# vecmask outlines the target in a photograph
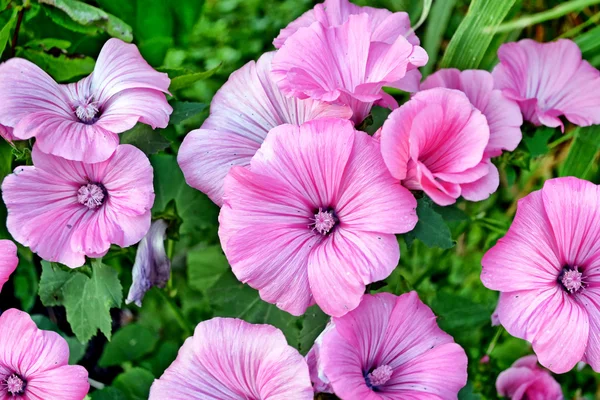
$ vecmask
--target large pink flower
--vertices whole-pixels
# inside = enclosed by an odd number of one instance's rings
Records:
[[[537,358],[534,354],[517,360],[509,369],[502,372],[498,377],[496,384],[497,391],[500,396],[504,396],[512,400],[560,400],[564,399],[560,385],[547,370],[540,368],[537,363]]]
[[[17,252],[17,248],[13,242],[9,240],[0,240],[0,292],[3,286],[8,280],[10,276],[14,271],[18,264]]]
[[[413,98],[398,109],[392,112],[381,129],[381,150],[386,164],[394,177],[402,182],[404,186],[412,190],[422,190],[435,202],[440,205],[451,205],[461,195],[468,200],[475,201],[483,200],[496,190],[499,184],[498,172],[485,155],[490,136],[487,121],[480,111],[473,107],[466,95],[459,91],[442,88],[436,88],[417,93]]]
[[[340,316],[357,307],[363,295],[366,284],[386,278],[398,264],[399,248],[395,234],[410,231],[417,223],[415,198],[389,174],[380,155],[379,143],[365,133],[355,131],[350,121],[336,119],[319,119],[299,126],[283,125],[272,130],[251,162],[250,168],[233,167],[225,181],[224,205],[221,210],[219,234],[224,251],[238,279],[259,290],[262,298],[295,315],[300,315],[315,301],[327,314]]]
[[[225,177],[233,165],[247,166],[271,129],[282,124],[300,124],[304,122],[325,117],[336,117],[348,119],[353,115],[349,107],[333,105],[312,100],[299,100],[295,98],[286,98],[271,79],[269,74],[274,52],[263,54],[256,63],[252,61],[231,75],[229,79],[217,93],[211,102],[211,113],[200,129],[190,132],[186,137],[179,151],[178,161],[189,185],[205,193],[218,205],[222,205],[223,185]]]
[[[313,359],[311,377],[318,377],[315,382],[317,388],[324,388],[323,383],[328,384],[327,390],[346,400],[431,399],[456,399],[459,391],[467,382],[467,357],[464,351],[452,338],[438,327],[435,316],[427,306],[422,303],[414,291],[400,296],[385,293],[366,295],[360,305],[355,310],[340,318],[333,318],[329,326],[318,340],[307,357]]]
[[[0,137],[7,141],[7,142],[11,142],[16,139],[12,133],[12,128],[7,127],[2,125],[0,125]]]
[[[374,103],[395,108],[398,103],[383,91],[383,86],[390,86],[406,76],[408,70],[426,64],[428,58],[426,52],[420,47],[412,44],[402,35],[397,34],[387,42],[378,37],[373,37],[372,33],[380,21],[365,13],[348,15],[347,20],[342,25],[327,26],[317,21],[308,27],[301,28],[286,40],[274,57],[272,75],[281,89],[286,95],[301,98],[308,98],[351,106],[354,112],[353,120],[358,123],[366,117]]]
[[[100,162],[109,158],[120,142],[117,134],[132,128],[138,121],[153,127],[166,127],[172,110],[165,97],[170,81],[167,75],[156,71],[145,62],[135,45],[125,43],[117,39],[109,39],[100,53],[93,73],[79,82],[60,86],[46,73],[36,65],[24,59],[13,58],[0,66],[0,123],[14,128],[13,135],[20,140],[35,137],[41,151],[73,160],[89,162]]]
[[[214,318],[198,324],[193,337],[187,339],[179,351],[178,357],[164,373],[152,386],[149,399],[154,400],[170,399],[174,400],[203,399],[227,400],[250,399],[275,400],[313,400],[313,393],[307,364],[297,350],[289,346],[281,331],[269,325],[254,325],[238,319]]]
[[[109,159],[103,162],[91,164],[67,160],[41,152],[36,145],[32,150],[33,166],[21,166],[16,168],[13,174],[6,177],[2,185],[3,198],[8,210],[7,227],[16,241],[28,247],[45,260],[62,263],[73,268],[84,264],[86,255],[90,257],[101,257],[108,251],[111,243],[124,247],[135,244],[142,239],[150,227],[151,209],[154,200],[152,167],[143,152],[130,145],[120,145]]]
[[[15,309],[11,309],[4,312],[0,317],[0,400],[81,400],[85,398],[89,388],[87,371],[81,366],[68,366],[69,349],[65,340],[55,332],[39,330],[28,314]]]
[[[486,287],[501,292],[497,310],[499,321],[511,335],[531,342],[541,364],[556,373],[567,372],[582,360],[591,365],[594,370],[600,371],[600,187],[589,182],[570,177],[547,180],[542,190],[536,191],[520,200],[514,221],[505,237],[486,253],[482,261],[483,269],[480,278]]]
[[[377,42],[383,42],[391,44],[400,36],[404,36],[412,45],[419,45],[420,41],[411,28],[409,15],[405,12],[397,12],[393,13],[389,10],[370,7],[361,7],[351,3],[347,0],[325,0],[325,2],[317,5],[284,28],[273,42],[274,46],[279,49],[283,46],[286,40],[300,29],[311,25],[315,22],[320,22],[324,27],[340,26],[348,20],[350,15],[356,15],[364,13],[368,14],[371,20],[371,40]],[[413,92],[418,91],[421,78],[420,72],[416,69],[419,65],[410,64],[406,76],[399,81],[387,84],[386,86],[395,87],[404,90]]]
[[[493,72],[496,87],[503,90],[505,95],[518,102],[526,120],[538,125],[563,128],[563,124],[559,117],[563,115],[571,122],[582,127],[600,123],[600,114],[597,109],[600,102],[600,72],[582,59],[581,51],[573,41],[564,39],[549,43],[539,43],[529,39],[525,39],[518,42],[505,44],[500,47],[498,54],[500,61]]]

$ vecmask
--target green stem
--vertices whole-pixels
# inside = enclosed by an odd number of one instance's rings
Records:
[[[484,33],[495,33],[506,32],[518,29],[522,29],[526,27],[561,17],[571,12],[578,11],[586,7],[600,3],[600,0],[573,0],[559,5],[549,10],[538,13],[537,14],[527,15],[520,18],[500,25],[496,27],[487,27],[483,29]]]
[[[549,148],[552,149],[564,142],[565,142],[573,138],[575,135],[576,130],[574,130],[569,133],[561,136],[561,137],[554,141],[549,144],[548,145]]]
[[[432,5],[433,0],[424,0],[423,5],[423,11],[421,15],[419,20],[406,35],[407,36],[411,33],[415,31],[424,23],[428,16]]]
[[[161,296],[165,301],[168,305],[172,311],[178,323],[184,332],[187,337],[191,336],[193,332],[193,327],[189,323],[183,314],[181,310],[175,303],[172,298],[171,298],[162,290],[158,290]]]
[[[570,38],[575,36],[588,26],[597,23],[600,19],[600,12],[591,16],[588,20],[581,24],[569,30],[558,37],[559,38]]]
[[[487,353],[485,354],[489,356],[493,351],[498,341],[504,330],[505,329],[501,326],[499,326],[486,352]]]

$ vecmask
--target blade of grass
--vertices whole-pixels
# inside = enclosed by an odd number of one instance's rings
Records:
[[[423,76],[424,77],[428,76],[433,70],[435,66],[444,34],[447,28],[451,16],[457,0],[446,0],[444,1],[436,1],[432,6],[426,28],[423,42],[423,46],[429,56],[429,60],[426,66],[421,69]]]
[[[575,38],[574,40],[581,50],[584,58],[588,59],[592,56],[596,55],[600,50],[600,25]]]
[[[458,68],[462,70],[477,68],[481,62],[493,38],[494,34],[484,32],[484,27],[495,27],[501,23],[515,3],[516,0],[505,0],[501,1],[493,0],[473,0],[466,15],[449,44],[441,63],[442,68]]]
[[[423,10],[420,17],[419,21],[413,26],[411,30],[414,32],[415,31],[424,23],[428,16],[430,12],[433,0],[424,0],[423,3]]]
[[[565,161],[560,170],[560,176],[573,176],[584,179],[587,178],[595,162],[600,154],[600,125],[596,125],[588,127],[577,128],[574,138]]]
[[[520,29],[550,20],[556,19],[571,12],[578,11],[586,7],[600,3],[600,0],[572,0],[561,4],[549,10],[535,14],[523,16],[519,19],[495,26],[491,25],[486,26],[484,30],[487,33],[494,33],[507,32],[516,29]]]
[[[599,21],[600,21],[600,12],[593,15],[586,21],[569,30],[558,37],[559,38],[570,38],[575,36],[584,29],[589,26],[595,24]]]

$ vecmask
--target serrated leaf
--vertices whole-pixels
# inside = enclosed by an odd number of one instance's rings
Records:
[[[474,69],[478,68],[493,38],[494,34],[489,31],[496,27],[503,21],[514,4],[516,0],[505,0],[501,1],[493,0],[473,0],[466,15],[453,36],[446,50],[441,63],[442,68]]]
[[[41,262],[42,266],[42,272],[39,287],[39,295],[43,305],[48,307],[53,306],[58,306],[63,304],[64,298],[62,290],[66,284],[78,274],[81,274],[74,270],[69,270],[55,263],[51,263],[44,260]]]
[[[127,42],[131,42],[133,38],[131,27],[120,19],[100,9],[76,0],[39,0],[40,3],[49,5],[57,8],[69,16],[72,20],[85,27],[92,27],[105,32],[112,36]]]
[[[0,30],[0,57],[5,49],[10,39],[11,30],[12,30],[16,23],[18,14],[21,8],[19,6],[13,10],[11,18],[8,21]]]
[[[326,314],[316,305],[314,305],[307,309],[302,325],[299,336],[299,346],[300,352],[304,355],[306,355],[314,343],[318,336],[322,333],[330,319],[330,317]]]
[[[90,57],[71,57],[64,54],[60,54],[56,56],[46,53],[40,50],[28,49],[22,49],[17,55],[30,61],[36,64],[54,78],[56,81],[61,82],[69,81],[75,78],[88,75],[93,71],[96,62]]]
[[[583,179],[587,178],[600,154],[600,125],[592,125],[594,126],[577,128],[575,135],[569,150],[567,158],[560,169],[560,176],[574,176]]]
[[[221,65],[220,63],[218,66],[207,71],[201,72],[195,72],[191,73],[188,71],[177,69],[173,69],[161,70],[168,73],[171,79],[171,83],[169,87],[169,91],[173,92],[190,87],[190,86],[199,81],[204,80],[209,78],[217,72],[220,69]]]
[[[548,153],[549,151],[548,143],[556,131],[556,128],[542,127],[535,130],[533,136],[524,135],[523,140],[532,157],[534,158]]]
[[[111,342],[106,345],[98,364],[102,367],[116,366],[128,361],[135,361],[152,352],[158,342],[159,338],[156,333],[141,325],[137,324],[131,324],[122,328],[116,332]]]
[[[438,247],[442,249],[448,249],[454,246],[450,230],[441,215],[434,210],[432,201],[428,197],[424,197],[418,200],[417,211],[418,221],[413,231],[406,233],[404,237],[409,247],[416,238],[429,247]]]
[[[121,134],[120,141],[121,144],[129,144],[133,145],[144,152],[147,155],[155,154],[169,147],[171,142],[162,136],[159,129],[154,129],[146,124],[138,123],[135,127]]]
[[[225,272],[229,271],[229,264],[220,246],[216,245],[202,249],[190,251],[187,256],[187,261],[188,283],[192,289],[205,292],[211,288]]]
[[[176,125],[182,123],[206,110],[208,106],[204,103],[192,102],[181,102],[177,101],[172,104],[173,108],[173,112],[170,118],[170,124]]]
[[[63,303],[67,312],[67,319],[77,338],[82,342],[86,342],[100,330],[110,341],[112,332],[112,319],[109,312],[112,307],[120,307],[122,302],[122,289],[117,272],[99,261],[94,261],[92,267],[92,274],[91,279],[82,273],[78,273],[63,286],[62,293],[64,298]]]
[[[113,385],[122,392],[127,400],[148,400],[150,388],[154,380],[152,373],[142,368],[133,368],[115,377]]]

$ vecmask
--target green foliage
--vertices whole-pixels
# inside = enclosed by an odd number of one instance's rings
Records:
[[[148,371],[142,368],[133,368],[116,377],[113,385],[122,392],[127,400],[147,400],[152,382],[154,381],[154,376]]]
[[[6,23],[0,30],[0,54],[1,56],[10,40],[10,34],[16,23],[19,11],[16,7],[12,12],[10,19]],[[4,12],[10,12],[9,10]],[[4,9],[5,7],[0,8]]]
[[[67,82],[75,78],[81,77],[89,74],[93,71],[95,63],[94,59],[87,57],[71,57],[66,54],[62,53],[56,56],[52,55],[40,50],[29,49],[25,48],[17,52],[17,56],[27,59],[37,65],[59,82]]]
[[[424,197],[418,200],[417,210],[418,222],[414,229],[403,236],[410,247],[415,239],[418,239],[429,247],[438,247],[442,249],[448,249],[454,246],[451,233],[442,216],[434,210],[432,201],[428,197]]]
[[[563,164],[560,171],[560,176],[574,176],[585,179],[589,178],[589,174],[592,170],[598,158],[600,150],[600,126],[596,125],[585,128],[579,128],[576,130],[573,143],[570,148],[567,158]]]
[[[135,127],[121,134],[120,141],[121,144],[130,144],[135,146],[141,150],[147,155],[155,154],[169,147],[170,143],[161,133],[161,129],[153,129],[149,125],[138,123]]]
[[[299,349],[303,355],[306,355],[313,345],[317,338],[325,328],[330,319],[316,304],[308,309],[305,314],[300,333],[300,338]]]
[[[152,352],[157,344],[159,339],[157,334],[144,326],[136,324],[130,324],[119,330],[114,336],[111,342],[107,344],[101,357],[98,363],[100,367],[106,367],[118,365],[128,361],[135,361]]]
[[[50,319],[43,315],[32,315],[32,319],[36,324],[39,329],[41,329],[55,332],[61,335],[66,341],[68,345],[70,354],[69,357],[69,364],[73,365],[78,363],[83,357],[87,349],[87,345],[80,342],[74,337],[67,335],[61,331],[59,329]]]
[[[208,105],[204,103],[192,102],[178,102],[173,102],[173,112],[170,118],[170,124],[177,125],[183,123],[201,113],[207,109]]]

